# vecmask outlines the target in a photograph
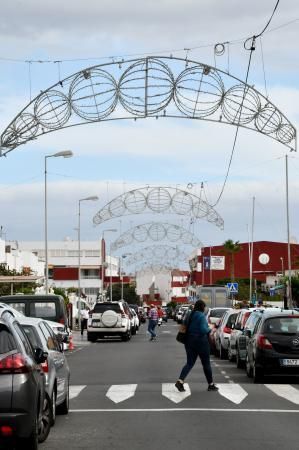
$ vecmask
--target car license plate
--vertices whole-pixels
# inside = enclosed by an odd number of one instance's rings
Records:
[[[99,327],[101,323],[100,321],[93,321],[92,324],[92,326],[97,327]]]
[[[299,366],[299,359],[282,359],[281,361],[281,365],[284,366],[290,367],[291,366]]]

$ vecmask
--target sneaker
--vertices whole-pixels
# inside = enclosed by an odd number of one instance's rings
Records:
[[[182,383],[179,381],[178,380],[175,384],[175,386],[178,390],[180,392],[184,392],[185,390],[183,383]]]
[[[214,384],[210,384],[208,387],[208,391],[218,391],[219,388],[213,383]]]

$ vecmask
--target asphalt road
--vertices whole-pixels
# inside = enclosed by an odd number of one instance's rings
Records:
[[[243,370],[228,362],[212,358],[214,380],[220,387],[219,392],[207,392],[207,385],[199,361],[189,376],[186,393],[178,393],[173,385],[185,360],[184,347],[175,341],[177,326],[172,320],[160,327],[157,341],[149,343],[145,325],[142,325],[138,334],[129,342],[121,342],[116,340],[102,341],[90,344],[79,336],[75,336],[75,349],[68,357],[71,373],[71,409],[68,416],[59,416],[46,442],[39,447],[43,450],[53,449],[150,450],[176,450],[180,449],[195,450],[212,450],[218,448],[222,450],[276,449],[299,450],[298,424],[299,416],[299,389],[295,379],[267,379],[264,384],[254,385]]]

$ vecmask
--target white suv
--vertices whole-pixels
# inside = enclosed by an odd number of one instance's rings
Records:
[[[130,340],[131,336],[131,323],[128,304],[122,301],[118,301],[116,302],[104,302],[96,303],[93,309],[90,313],[87,326],[87,337],[88,341],[95,342],[98,338],[102,338],[114,336],[119,336],[124,341]]]

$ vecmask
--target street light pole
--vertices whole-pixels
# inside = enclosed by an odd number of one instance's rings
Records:
[[[282,276],[284,275],[284,261],[283,257],[280,257],[281,262],[281,266]]]
[[[128,256],[132,255],[132,253],[126,253],[128,254],[123,254],[121,257],[120,271],[121,283],[121,299],[124,300],[124,285],[122,272],[123,264],[123,259],[127,257]]]
[[[102,287],[101,291],[102,297],[102,301],[104,298],[104,264],[105,264],[103,252],[103,244],[101,247],[101,255],[102,273]],[[112,291],[112,287],[111,280],[112,282],[111,271],[111,241],[110,244],[110,301],[111,299]],[[117,232],[117,229],[105,229],[107,230],[103,230],[102,237],[102,239],[105,243],[105,233],[108,232]]]
[[[97,201],[99,197],[95,196],[91,196],[79,200],[78,205],[79,206],[78,211],[78,299],[79,297],[78,306],[78,327],[80,331],[81,329],[81,235],[80,237],[81,232],[80,227],[81,229],[81,202],[84,201]]]
[[[72,151],[68,150],[59,152],[50,155],[46,155],[44,161],[44,228],[45,250],[45,294],[48,295],[48,234],[47,213],[48,215],[47,208],[47,159],[53,157],[61,157],[68,158],[73,156],[73,155]]]

